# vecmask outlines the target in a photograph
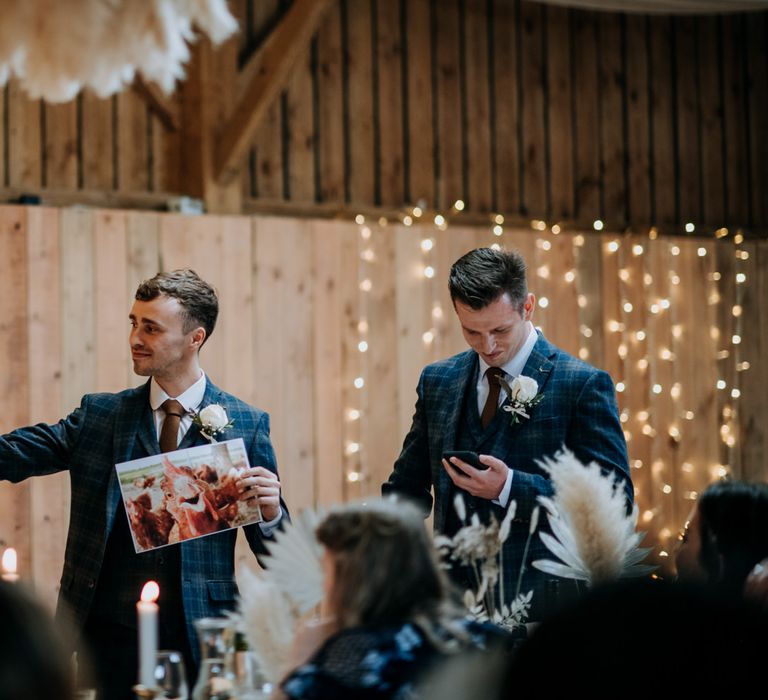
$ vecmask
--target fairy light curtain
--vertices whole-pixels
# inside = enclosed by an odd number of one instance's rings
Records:
[[[529,263],[530,286],[537,294],[537,323],[559,344],[586,361],[606,369],[614,379],[639,508],[639,529],[650,532],[647,543],[654,547],[653,559],[668,574],[677,536],[701,490],[711,481],[730,476],[745,478],[742,449],[749,416],[742,411],[742,396],[757,349],[754,330],[745,327],[743,311],[758,264],[742,231],[723,228],[700,230],[691,221],[685,225],[686,236],[662,236],[654,226],[643,233],[607,233],[601,220],[593,223],[594,233],[570,231],[560,224],[533,219],[528,230],[497,213],[490,216],[486,229],[466,228],[460,224],[464,201],[458,200],[448,212],[428,212],[417,206],[403,211],[397,222],[357,215],[358,292],[356,333],[349,340],[351,371],[345,393],[346,411],[343,435],[348,499],[375,491],[381,455],[366,444],[374,366],[369,357],[382,339],[371,322],[372,295],[377,294],[377,269],[389,254],[386,240],[396,237],[397,255],[407,263],[397,273],[408,298],[404,303],[419,309],[398,311],[399,333],[413,338],[412,349],[421,344],[423,352],[405,364],[414,371],[400,391],[412,393],[420,367],[466,347],[450,311],[445,281],[450,263],[476,244],[520,248]],[[408,405],[399,433],[405,435],[411,416]],[[746,336],[752,337],[752,347],[744,349]]]
[[[189,43],[196,37],[193,27],[207,34],[215,44],[223,41],[237,30],[237,23],[224,0],[25,0],[0,0],[0,84],[4,85],[10,78],[16,78],[32,99],[42,98],[49,102],[65,102],[74,98],[82,88],[91,88],[100,98],[114,94],[133,82],[138,72],[146,81],[155,82],[167,93],[173,91],[176,81],[184,77],[183,65],[190,58]]]

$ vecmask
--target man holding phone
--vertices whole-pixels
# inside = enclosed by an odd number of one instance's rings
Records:
[[[389,478],[382,488],[383,494],[401,494],[417,501],[428,515],[434,502],[434,529],[451,537],[462,526],[452,506],[456,493],[463,493],[468,513],[476,513],[486,522],[492,513],[501,521],[511,500],[518,505],[511,532],[504,546],[504,588],[508,604],[514,596],[531,517],[539,495],[552,496],[550,477],[536,462],[567,447],[584,463],[595,462],[624,483],[629,504],[634,500],[625,441],[620,424],[612,379],[604,372],[593,368],[552,345],[531,324],[536,300],[527,287],[525,262],[518,252],[478,248],[462,256],[451,268],[448,287],[469,350],[426,367],[421,374],[413,423]],[[534,590],[532,617],[538,620],[561,596],[569,585],[529,567],[532,560],[549,556],[538,537],[533,538],[525,566],[521,591]],[[453,576],[462,587],[468,584],[459,570]]]

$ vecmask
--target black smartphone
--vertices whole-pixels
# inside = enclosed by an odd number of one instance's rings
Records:
[[[457,450],[455,451],[445,451],[442,456],[447,460],[452,467],[458,471],[462,471],[459,466],[450,461],[450,457],[455,457],[469,464],[479,470],[485,470],[489,467],[481,462],[480,462],[478,454],[472,451]]]

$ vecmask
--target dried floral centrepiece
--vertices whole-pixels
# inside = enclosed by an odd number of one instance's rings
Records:
[[[512,630],[526,622],[530,610],[533,591],[521,595],[520,589],[525,562],[531,538],[538,524],[538,506],[534,511],[526,543],[514,598],[509,606],[505,602],[503,576],[499,576],[503,568],[504,544],[508,537],[516,509],[516,501],[511,501],[501,524],[493,515],[487,525],[481,522],[478,515],[474,513],[467,524],[465,503],[460,493],[454,499],[454,506],[461,522],[466,523],[453,537],[438,534],[435,538],[435,545],[443,556],[467,567],[472,572],[476,586],[475,590],[466,590],[463,597],[464,603],[472,616],[481,621],[487,620]],[[497,600],[497,583],[499,587]]]

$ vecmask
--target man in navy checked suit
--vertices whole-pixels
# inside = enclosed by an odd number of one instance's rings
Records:
[[[237,531],[232,529],[171,546],[135,554],[114,464],[160,453],[159,437],[167,416],[162,405],[169,397],[178,401],[181,416],[175,442],[182,448],[208,443],[192,419],[192,413],[215,403],[223,407],[232,424],[219,439],[243,438],[252,467],[242,472],[238,483],[242,499],[256,499],[265,521],[243,528],[255,554],[265,553],[264,541],[288,514],[281,497],[274,451],[269,438],[269,415],[218,389],[201,370],[198,355],[201,347],[213,331],[218,313],[218,300],[214,289],[190,269],[159,274],[139,286],[130,315],[130,343],[134,372],[150,378],[143,386],[114,394],[86,394],[79,407],[55,425],[39,425],[19,429],[0,437],[0,478],[18,482],[30,476],[70,470],[72,495],[70,523],[59,600],[59,614],[71,615],[85,638],[102,699],[132,698],[131,686],[137,681],[136,604],[144,581],[155,578],[160,583],[160,647],[182,650],[190,676],[194,678],[199,653],[193,621],[202,617],[221,616],[235,604],[234,551]]]
[[[457,493],[463,494],[469,514],[476,512],[486,522],[492,513],[501,521],[511,500],[517,501],[517,510],[504,551],[503,580],[506,602],[514,598],[531,516],[539,495],[552,495],[551,481],[536,460],[553,455],[566,446],[584,463],[595,462],[624,485],[629,505],[633,499],[625,440],[621,429],[612,381],[607,374],[580,361],[552,345],[532,325],[536,297],[527,289],[525,261],[517,252],[480,248],[467,253],[451,267],[449,287],[457,316],[470,350],[426,367],[421,374],[413,423],[383,493],[402,494],[420,503],[426,515],[432,510],[434,490],[434,530],[452,536],[461,526],[452,504]],[[539,619],[561,599],[574,591],[573,584],[550,577],[529,566],[537,558],[552,558],[536,534],[532,540],[523,575],[521,592],[534,591],[532,619]],[[497,387],[498,399],[492,399],[493,368],[502,369],[508,382],[521,375],[535,379],[542,400],[528,411],[529,416],[512,425],[510,413],[500,409],[510,402],[503,387]],[[446,462],[444,452],[463,449],[479,453],[484,471],[453,457]],[[452,576],[462,589],[472,584],[465,570],[455,569]]]

